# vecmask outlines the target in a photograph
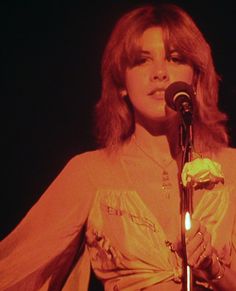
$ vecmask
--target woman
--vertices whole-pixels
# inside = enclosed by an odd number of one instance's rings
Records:
[[[82,154],[72,159],[18,226],[1,244],[1,290],[87,290],[91,265],[98,279],[102,281],[105,290],[182,290],[182,259],[183,249],[180,238],[181,232],[179,183],[177,176],[181,167],[181,149],[179,143],[179,127],[181,120],[180,115],[165,105],[165,90],[169,85],[179,81],[186,83],[195,91],[193,116],[194,134],[194,154],[196,158],[183,174],[183,183],[191,182],[195,187],[193,198],[193,214],[192,227],[186,234],[186,249],[188,264],[192,269],[196,288],[210,288],[214,290],[236,290],[235,274],[236,270],[235,181],[236,151],[227,147],[228,141],[223,123],[227,118],[217,109],[218,87],[218,77],[214,69],[209,46],[192,20],[184,11],[173,5],[162,4],[157,6],[145,6],[134,10],[126,14],[118,21],[108,42],[104,55],[102,69],[103,85],[101,98],[96,108],[97,116],[97,136],[101,146],[99,150]],[[203,184],[199,177],[199,174],[204,177]],[[225,184],[217,183],[223,180],[223,173]]]

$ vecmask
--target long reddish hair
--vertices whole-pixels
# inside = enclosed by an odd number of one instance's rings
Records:
[[[96,106],[96,133],[97,139],[102,147],[116,147],[127,141],[134,131],[134,117],[131,105],[128,98],[121,98],[121,90],[125,88],[125,72],[128,67],[132,67],[141,35],[146,29],[155,26],[163,28],[165,48],[167,52],[171,45],[192,65],[194,72],[194,86],[197,93],[194,116],[194,141],[198,151],[214,151],[228,144],[228,137],[226,132],[225,123],[227,119],[226,115],[219,111],[218,106],[218,92],[219,78],[215,70],[211,54],[210,47],[192,19],[185,11],[173,4],[160,4],[155,6],[147,5],[133,10],[127,13],[117,22],[108,42],[102,60],[102,92],[101,97]]]

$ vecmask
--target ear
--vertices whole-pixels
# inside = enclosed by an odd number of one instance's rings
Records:
[[[128,95],[128,93],[126,89],[124,89],[120,91],[120,95],[122,98]]]

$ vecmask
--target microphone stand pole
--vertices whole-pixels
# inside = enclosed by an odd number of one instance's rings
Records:
[[[183,186],[181,176],[182,171],[185,163],[192,160],[193,133],[192,124],[192,114],[191,110],[183,110],[181,115],[182,119],[182,123],[180,127],[180,143],[182,151],[182,157],[181,166],[179,174],[179,181],[181,200],[180,208],[181,212],[181,236],[183,255],[183,291],[193,291],[192,271],[190,267],[187,263],[186,242],[185,237],[186,239],[186,230],[189,230],[191,227],[191,218],[193,210],[192,200],[193,192],[193,188],[191,185]]]

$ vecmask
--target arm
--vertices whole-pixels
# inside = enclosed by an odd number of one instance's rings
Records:
[[[194,217],[199,221],[193,221],[193,226],[188,235],[188,240],[186,244],[187,248],[188,262],[197,277],[206,281],[216,290],[236,290],[236,282],[235,278],[236,274],[235,250],[236,240],[235,234],[236,230],[234,215],[235,215],[235,191],[235,178],[236,153],[235,149],[228,148],[223,150],[213,158],[218,162],[212,162],[212,160],[206,159],[202,161],[196,161],[196,166],[193,162],[188,169],[191,177],[196,178],[198,173],[205,174],[210,172],[203,169],[207,166],[202,162],[207,162],[208,167],[212,175],[208,177],[209,182],[212,182],[212,186],[208,189],[213,189],[214,187],[220,180],[216,180],[215,177],[219,178],[225,176],[226,190],[221,192],[219,187],[215,189],[217,191],[206,193],[204,197],[197,206],[194,213]],[[211,237],[206,228],[200,224],[200,220],[210,230],[212,235],[214,233],[213,229],[225,216],[227,212],[230,218],[218,234],[224,242],[224,238],[228,241],[231,251],[228,251],[228,255],[230,255],[231,263],[227,262],[227,266],[222,264],[217,258],[217,253],[212,247]],[[208,188],[206,183],[202,188]],[[197,178],[195,182],[200,183]],[[202,172],[198,170],[205,170]],[[233,195],[226,195],[230,193]]]
[[[235,216],[234,227],[232,237],[232,246],[231,261],[230,268],[225,266],[221,266],[217,261],[212,267],[212,269],[214,265],[216,269],[218,264],[218,272],[220,276],[222,273],[222,277],[218,279],[214,280],[211,281],[212,287],[216,290],[229,290],[233,291],[236,290],[236,218]],[[213,269],[212,272],[214,271]]]
[[[53,284],[63,280],[71,266],[80,247],[83,239],[83,227],[86,221],[92,201],[93,193],[93,189],[85,169],[85,162],[78,156],[70,161],[38,201],[30,210],[19,224],[0,244],[0,290],[4,290],[8,288],[11,290],[37,290],[48,280]]]
[[[194,221],[192,229],[189,231],[186,246],[187,249],[188,263],[192,268],[197,277],[204,280],[208,281],[213,288],[213,290],[231,291],[236,290],[236,274],[235,267],[236,263],[235,246],[235,227],[234,225],[233,246],[231,257],[232,258],[230,267],[224,265],[220,262],[215,253],[211,245],[211,238],[205,227],[201,225],[198,221]]]

